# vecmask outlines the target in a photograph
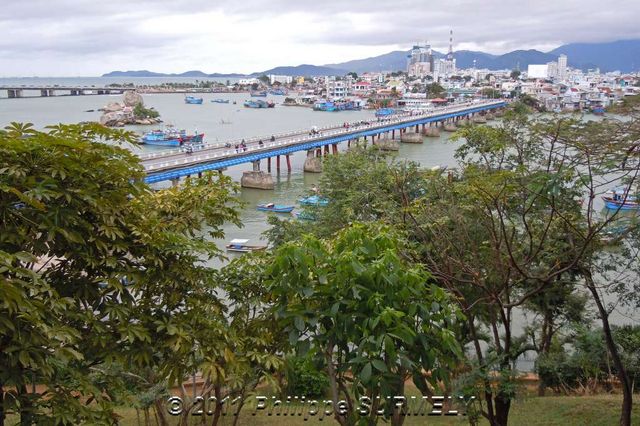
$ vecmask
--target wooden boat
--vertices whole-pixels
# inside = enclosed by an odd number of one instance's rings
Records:
[[[629,189],[623,188],[616,188],[607,192],[602,198],[605,204],[606,208],[614,210],[640,210],[640,203],[637,196],[632,193]]]
[[[328,205],[328,200],[324,198],[322,198],[317,195],[313,195],[311,196],[305,197],[299,200],[300,205],[311,205],[324,206]]]
[[[264,250],[268,247],[265,245],[257,245],[259,246],[251,245],[247,245],[248,239],[233,239],[226,246],[227,251],[234,252],[244,253],[262,250]]]
[[[257,210],[263,211],[267,211],[279,213],[289,213],[293,211],[294,207],[294,206],[281,205],[277,205],[273,203],[269,203],[265,204],[260,204],[257,206]]]
[[[219,99],[215,99],[211,100],[211,102],[216,103],[223,103],[228,104],[229,102],[228,98],[227,100],[223,99],[217,98]]]

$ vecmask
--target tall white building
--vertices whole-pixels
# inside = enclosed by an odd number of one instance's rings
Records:
[[[407,71],[409,76],[423,77],[434,71],[433,70],[434,60],[430,45],[426,44],[422,45],[418,44],[414,45],[408,57],[409,58]]]
[[[563,54],[561,54],[558,59],[558,64],[557,75],[558,79],[563,80],[567,79],[567,56]]]

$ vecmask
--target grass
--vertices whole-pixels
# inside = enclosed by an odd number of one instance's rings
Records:
[[[515,425],[575,426],[588,424],[590,426],[605,426],[617,424],[622,397],[618,395],[603,394],[594,396],[551,396],[545,397],[529,396],[519,400],[514,403],[511,410],[509,423]],[[317,417],[310,417],[306,422],[303,416],[270,416],[265,412],[260,412],[252,417],[253,409],[247,407],[241,414],[238,425],[273,426],[328,425],[338,424],[331,418],[326,418],[322,421]],[[419,416],[417,417],[407,417],[404,425],[409,426],[426,425],[443,426],[468,424],[466,417],[441,417]],[[124,426],[138,426],[135,410],[122,408],[119,413],[123,418],[120,424]],[[640,404],[636,402],[633,413],[632,424],[640,424]],[[233,421],[232,415],[221,418],[220,425],[231,425]],[[191,425],[201,425],[201,418],[193,416]],[[177,423],[177,418],[172,418],[172,425]],[[211,417],[206,417],[207,424],[211,423]],[[487,421],[482,421],[481,425],[487,425]],[[152,416],[152,424],[156,423]]]

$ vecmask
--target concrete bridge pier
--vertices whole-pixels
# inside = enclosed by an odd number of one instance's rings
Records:
[[[292,170],[290,159],[290,154],[286,154],[286,158],[287,164],[288,173],[290,174]]]
[[[280,172],[280,155],[277,155],[276,158],[276,170],[279,175]]]
[[[274,183],[271,174],[265,172],[260,170],[260,160],[252,161],[253,170],[251,171],[243,172],[243,175],[241,179],[241,187],[250,188],[269,190],[270,189],[274,189]]]
[[[268,157],[267,160],[267,172],[270,173],[271,173],[271,157]]]
[[[324,153],[325,157],[329,156],[330,154],[330,149],[329,145],[325,145],[324,148]]]
[[[338,145],[336,144],[332,144],[333,153],[334,155],[338,154]]]
[[[307,150],[307,158],[305,159],[304,168],[303,167],[304,172],[317,173],[322,173],[322,161],[321,154],[322,156],[321,150],[317,150],[321,152],[314,153],[314,150]]]
[[[19,98],[23,97],[23,91],[20,89],[8,89],[8,98]]]
[[[172,187],[176,187],[179,186],[179,178],[174,178],[170,180],[171,182]]]

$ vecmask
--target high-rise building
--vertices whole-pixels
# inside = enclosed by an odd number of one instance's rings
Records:
[[[425,42],[423,45],[418,44],[414,45],[408,57],[408,66],[407,71],[410,76],[424,77],[433,71],[434,59],[432,53],[431,46]]]
[[[561,54],[558,59],[557,75],[558,79],[562,80],[566,79],[567,75],[567,56],[563,54]]]
[[[547,63],[547,74],[549,78],[557,78],[558,76],[558,63],[556,62],[551,62]]]

